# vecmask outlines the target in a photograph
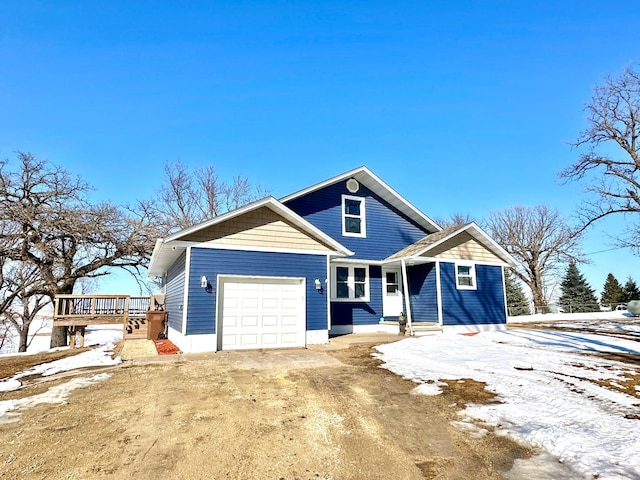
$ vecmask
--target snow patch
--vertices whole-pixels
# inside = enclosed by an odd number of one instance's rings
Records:
[[[53,404],[65,403],[73,390],[90,386],[110,378],[112,374],[102,373],[88,377],[75,378],[63,384],[52,387],[46,392],[29,397],[14,400],[0,401],[0,425],[12,422],[18,421],[20,416],[20,410],[33,407],[44,403]]]

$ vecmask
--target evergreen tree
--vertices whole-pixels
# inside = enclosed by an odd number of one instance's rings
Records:
[[[622,301],[624,293],[622,285],[619,282],[613,275],[614,274],[609,273],[604,284],[601,296],[601,305],[609,305],[613,308]]]
[[[564,278],[561,284],[561,296],[558,302],[564,306],[565,312],[569,311],[574,312],[588,312],[599,311],[599,306],[595,295],[595,291],[590,287],[585,278],[578,269],[575,263],[571,263],[568,268]]]
[[[505,276],[505,285],[508,313],[510,316],[529,315],[530,313],[529,303],[526,298],[521,285],[515,278],[510,269],[505,268],[504,272]]]
[[[622,302],[627,303],[632,300],[640,300],[640,291],[635,281],[629,276],[624,286],[623,290],[623,294],[621,300]]]

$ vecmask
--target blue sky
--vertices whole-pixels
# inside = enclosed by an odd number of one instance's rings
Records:
[[[585,1],[370,1],[336,2],[244,1],[144,2],[112,0],[108,2],[3,0],[0,4],[0,158],[15,158],[15,151],[28,151],[68,168],[96,187],[96,198],[127,202],[151,196],[161,182],[163,162],[180,160],[194,167],[214,162],[222,179],[241,173],[279,197],[361,165],[366,165],[429,216],[441,218],[458,211],[479,218],[507,206],[547,204],[569,217],[582,199],[583,184],[561,185],[556,175],[579,155],[568,145],[586,125],[584,107],[594,87],[607,73],[617,74],[631,62],[640,60],[640,6],[634,1]],[[631,274],[639,281],[638,258],[623,249],[590,255],[593,264],[580,268],[598,291],[610,271],[622,282]],[[594,225],[584,240],[585,253],[611,249],[610,237],[624,228],[623,217]],[[101,287],[126,293],[131,287],[111,281]]]

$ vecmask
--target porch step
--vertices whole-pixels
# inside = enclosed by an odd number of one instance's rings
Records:
[[[409,329],[410,335],[415,336],[419,336],[419,334],[427,334],[437,332],[442,332],[442,327],[439,323],[435,322],[413,322]]]

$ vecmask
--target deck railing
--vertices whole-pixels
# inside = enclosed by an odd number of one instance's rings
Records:
[[[150,301],[150,297],[131,297],[127,295],[58,295],[55,297],[54,312],[54,321],[91,319],[95,321],[104,320],[115,320],[123,322],[130,316],[144,316],[149,309]]]

